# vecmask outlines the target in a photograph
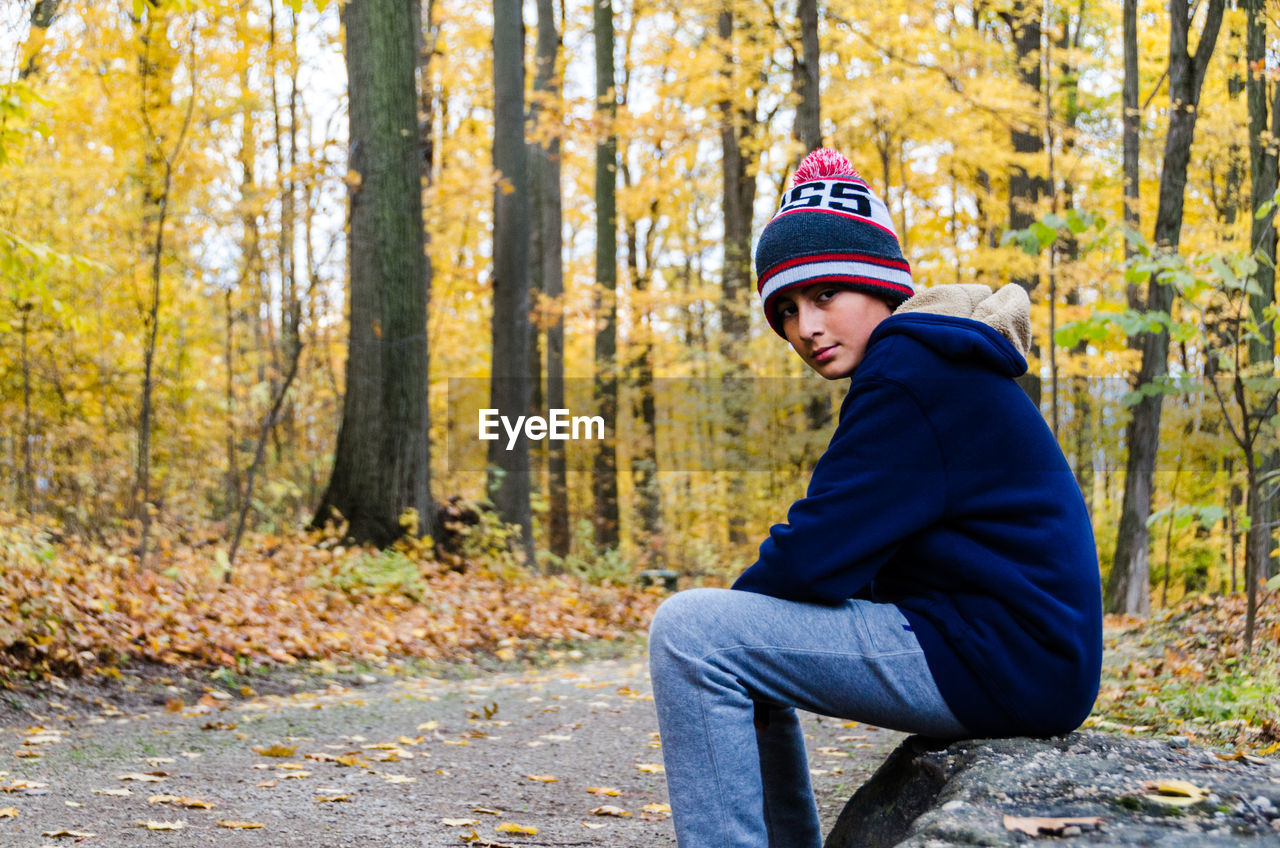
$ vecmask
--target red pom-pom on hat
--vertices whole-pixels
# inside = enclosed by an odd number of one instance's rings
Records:
[[[808,154],[794,173],[792,181],[793,187],[808,182],[839,176],[849,176],[861,179],[861,176],[844,155],[832,149],[826,148],[819,148]]]

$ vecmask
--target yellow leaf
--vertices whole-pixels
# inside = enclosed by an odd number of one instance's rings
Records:
[[[558,782],[558,778],[550,775],[526,775],[526,778],[532,781],[549,783],[552,782]]]
[[[41,834],[42,837],[50,838],[65,837],[86,839],[95,837],[96,833],[73,830],[61,829],[60,830],[44,831]]]
[[[442,818],[441,823],[448,827],[464,826],[471,826],[479,824],[479,820],[467,818]]]
[[[164,780],[165,775],[161,774],[153,774],[134,772],[115,775],[118,779],[128,781],[151,782],[160,782]]]
[[[148,797],[148,803],[153,804],[163,803],[195,809],[212,809],[214,805],[209,802],[187,797],[164,794],[159,794]]]
[[[353,796],[349,795],[332,795],[330,796],[318,796],[313,798],[313,801],[324,803],[349,802],[353,800]]]
[[[515,833],[527,835],[537,835],[538,829],[532,826],[527,826],[511,823],[501,823],[494,830],[499,833]]]
[[[253,751],[263,756],[272,757],[290,757],[294,755],[297,750],[297,746],[287,746],[279,743],[268,746],[260,746],[252,748]]]
[[[635,766],[641,772],[653,774],[660,774],[665,773],[665,769],[663,765],[650,763],[640,763]]]
[[[185,827],[184,821],[156,821],[152,820],[144,821],[139,820],[136,824],[149,830],[158,831],[179,830]]]
[[[651,803],[646,805],[642,808],[645,812],[654,813],[671,813],[671,808],[669,803]]]
[[[605,796],[616,797],[621,794],[618,789],[610,787],[588,787],[587,791],[592,794]]]
[[[36,781],[30,781],[23,779],[15,779],[9,784],[4,786],[0,786],[0,790],[9,793],[33,789],[43,789],[48,787],[47,783]]]
[[[491,815],[501,815],[501,811],[499,810],[481,807],[474,807],[472,812]]]
[[[1156,803],[1173,806],[1189,806],[1206,800],[1210,794],[1208,790],[1186,781],[1180,780],[1168,780],[1170,781],[1146,782],[1143,787],[1149,792],[1143,797]]]
[[[631,813],[618,807],[610,805],[605,805],[591,810],[590,812],[595,815],[601,816],[630,817]]]
[[[419,724],[416,729],[423,731],[433,731],[439,728],[439,721],[432,720]]]
[[[259,829],[263,827],[263,823],[245,821],[229,820],[219,820],[216,825],[230,829]]]
[[[11,807],[0,809],[0,818],[15,818],[19,816],[19,812],[16,808]]]
[[[277,786],[279,782],[278,780],[265,780],[257,782],[256,787],[269,788]]]
[[[103,795],[108,796],[123,797],[132,795],[131,789],[123,788],[116,789],[95,789],[91,790],[92,794]]]

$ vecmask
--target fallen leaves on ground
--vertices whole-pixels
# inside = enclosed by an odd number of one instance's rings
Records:
[[[527,835],[536,835],[538,831],[537,827],[523,825],[512,823],[501,823],[495,827],[495,831],[499,833],[511,833]]]
[[[153,804],[165,804],[192,809],[212,809],[214,805],[210,802],[194,798],[164,794],[151,795],[148,799],[148,803]]]
[[[1148,800],[1161,804],[1172,806],[1190,806],[1205,800],[1209,797],[1210,791],[1184,780],[1167,780],[1163,781],[1150,781],[1143,784],[1146,792],[1143,797]]]
[[[439,659],[502,651],[515,658],[545,642],[625,639],[644,630],[661,597],[632,587],[595,586],[568,576],[539,576],[509,564],[510,557],[496,550],[491,562],[478,556],[448,565],[435,561],[422,545],[407,545],[387,551],[344,545],[339,537],[315,532],[246,535],[231,583],[225,584],[215,562],[226,541],[220,528],[157,529],[156,549],[164,551],[165,572],[138,569],[133,551],[138,541],[125,534],[92,541],[5,512],[0,515],[0,663],[55,675],[76,675],[122,659],[178,665],[288,664],[302,659],[403,656]],[[215,708],[212,695],[199,709]]]
[[[248,821],[230,820],[220,820],[215,823],[219,826],[230,829],[260,829],[265,826],[261,823]]]
[[[116,775],[119,780],[126,781],[151,782],[161,782],[165,780],[167,775],[162,772],[156,773],[129,772]]]
[[[0,808],[0,818],[17,818],[20,812],[15,808],[9,807],[7,808]]]
[[[1233,747],[1255,755],[1270,756],[1280,751],[1280,618],[1280,603],[1259,604],[1252,657],[1244,653],[1243,638],[1246,601],[1243,595],[1211,597],[1201,595],[1156,615],[1148,622],[1108,615],[1104,673],[1099,697],[1086,726],[1112,732],[1185,736],[1193,744]]]
[[[593,814],[599,816],[628,817],[633,815],[631,813],[621,808],[611,805],[604,805],[593,809],[589,811]]]
[[[0,784],[0,791],[12,794],[12,793],[27,792],[33,790],[39,790],[48,788],[48,784],[40,781],[32,781],[24,779],[15,779],[7,784]]]
[[[472,844],[478,848],[520,848],[514,844],[488,840],[478,835],[477,831],[473,830],[468,834],[461,835],[460,838],[464,843]]]
[[[161,831],[180,830],[185,827],[185,823],[179,820],[171,821],[139,820],[137,823],[139,827],[154,831]]]

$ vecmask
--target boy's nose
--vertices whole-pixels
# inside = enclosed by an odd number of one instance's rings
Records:
[[[807,339],[813,338],[823,333],[822,313],[811,304],[801,300],[797,307],[798,327],[801,338]]]

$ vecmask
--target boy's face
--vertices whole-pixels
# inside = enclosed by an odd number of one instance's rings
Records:
[[[818,282],[807,286],[789,289],[778,295],[777,308],[785,337],[804,362],[829,381],[850,376],[863,357],[869,337],[877,325],[892,313],[888,304],[878,298],[831,283]]]

